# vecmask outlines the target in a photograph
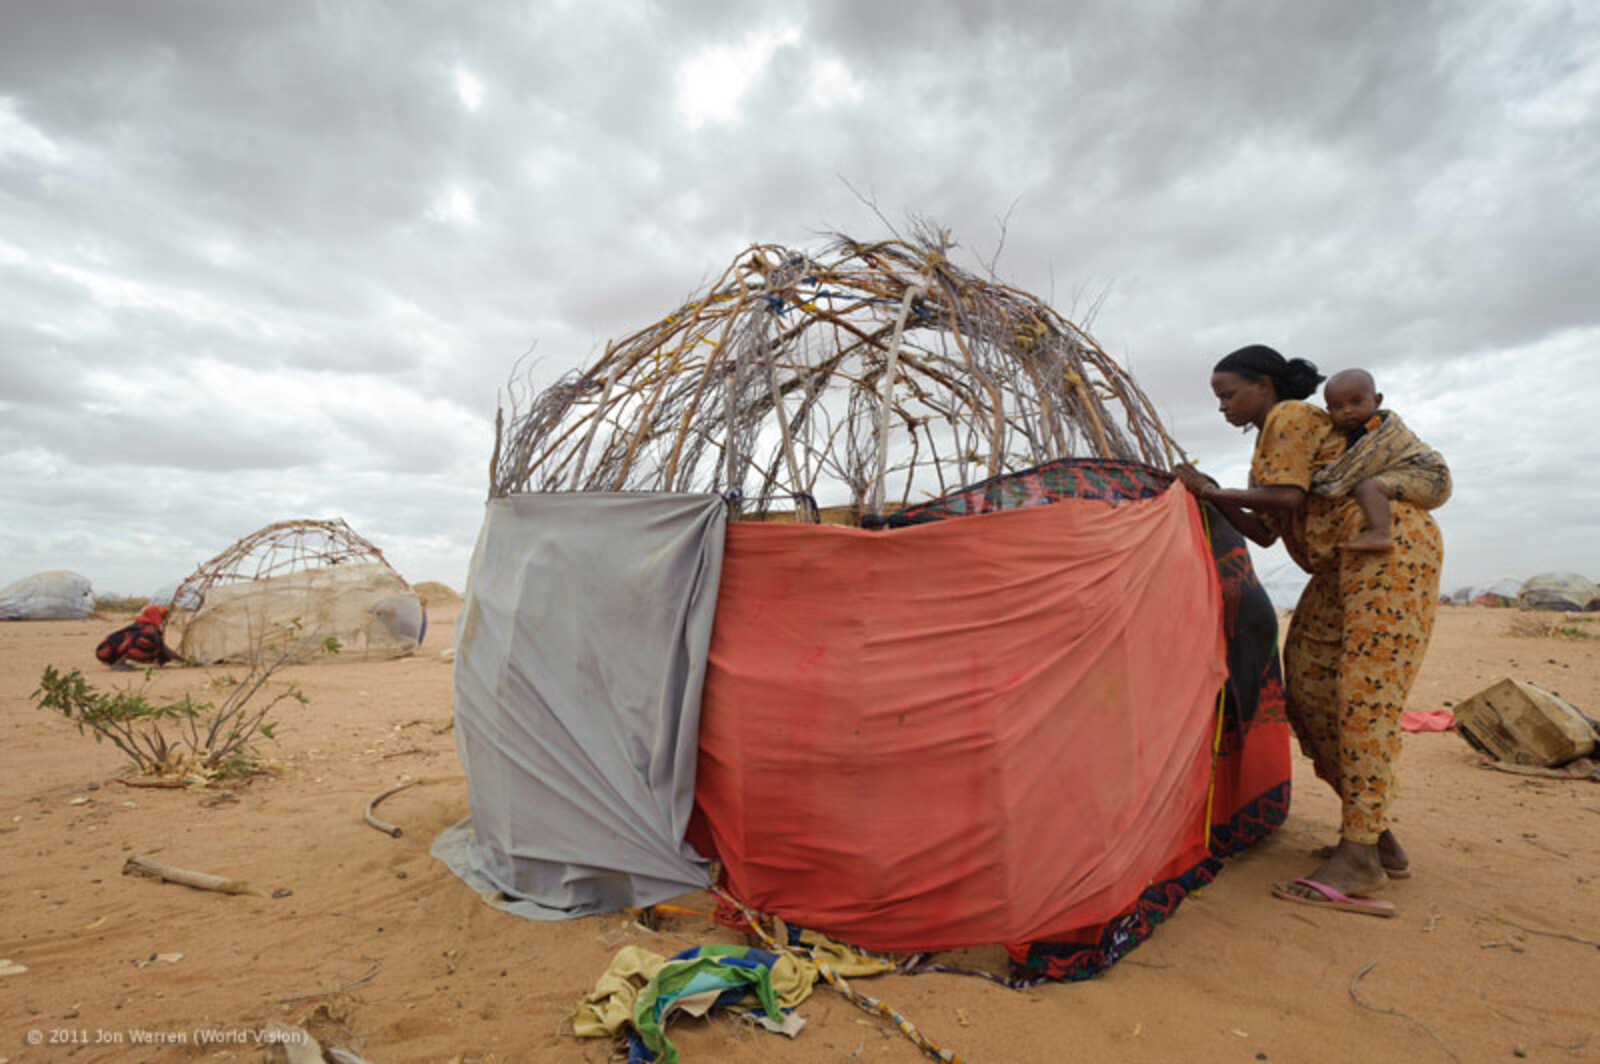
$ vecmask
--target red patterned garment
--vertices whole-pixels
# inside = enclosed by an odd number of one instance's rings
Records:
[[[179,657],[166,647],[162,634],[167,611],[166,607],[152,604],[145,607],[132,623],[109,634],[98,645],[95,652],[98,660],[107,665],[132,664],[159,665]]]

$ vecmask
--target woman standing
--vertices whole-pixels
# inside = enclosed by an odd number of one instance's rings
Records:
[[[1323,410],[1303,401],[1322,379],[1314,365],[1302,359],[1287,360],[1272,348],[1255,345],[1231,353],[1216,365],[1210,382],[1226,421],[1259,430],[1247,489],[1223,489],[1189,466],[1178,466],[1177,474],[1194,494],[1216,505],[1242,533],[1264,546],[1281,538],[1294,561],[1312,575],[1291,620],[1283,651],[1287,709],[1292,727],[1318,775],[1338,793],[1342,804],[1341,838],[1309,876],[1273,887],[1277,897],[1306,904],[1383,916],[1394,915],[1393,904],[1369,899],[1392,879],[1409,875],[1408,859],[1387,822],[1401,740],[1400,714],[1430,638],[1437,599],[1442,546],[1438,528],[1426,512],[1399,500],[1391,508],[1392,553],[1350,553],[1338,548],[1363,530],[1363,517],[1355,500],[1310,494],[1312,471],[1340,456],[1346,444]]]

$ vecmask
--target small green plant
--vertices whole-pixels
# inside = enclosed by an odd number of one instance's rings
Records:
[[[267,666],[253,666],[244,679],[231,684],[232,689],[219,705],[195,701],[189,696],[155,702],[144,695],[154,671],[148,669],[140,688],[98,692],[76,668],[64,674],[48,665],[32,698],[42,709],[59,711],[75,724],[80,734],[92,733],[97,742],[109,740],[144,774],[205,782],[215,779],[243,778],[262,771],[262,760],[254,745],[260,738],[274,739],[275,723],[267,717],[284,700],[309,701],[297,687],[287,684],[258,700],[273,673],[286,661],[282,658]]]

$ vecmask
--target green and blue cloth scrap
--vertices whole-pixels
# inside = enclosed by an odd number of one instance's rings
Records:
[[[633,1014],[633,1031],[628,1032],[629,1064],[676,1064],[679,1055],[663,1030],[669,1013],[680,1010],[702,1015],[711,1008],[735,1004],[753,993],[760,1006],[759,1013],[775,1025],[783,1025],[785,1017],[775,998],[770,973],[779,956],[757,948],[728,944],[715,944],[692,947],[671,957],[637,996]]]

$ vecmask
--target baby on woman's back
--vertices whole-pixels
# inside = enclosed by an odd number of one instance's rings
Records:
[[[1394,412],[1380,408],[1383,400],[1370,373],[1361,369],[1348,369],[1332,375],[1324,385],[1323,400],[1335,427],[1345,434],[1349,446],[1342,457],[1314,472],[1311,491],[1327,497],[1355,497],[1369,526],[1363,533],[1340,546],[1343,551],[1378,552],[1391,550],[1389,500],[1397,499],[1431,510],[1447,502],[1452,490],[1451,474],[1442,456],[1413,434]]]

